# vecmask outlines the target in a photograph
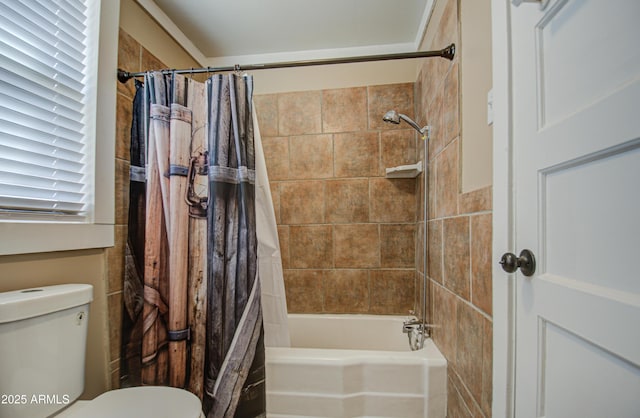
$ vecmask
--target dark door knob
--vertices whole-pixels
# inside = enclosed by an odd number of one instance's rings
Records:
[[[535,273],[536,265],[535,258],[532,252],[527,249],[523,249],[520,254],[519,257],[512,253],[504,253],[499,263],[501,264],[504,271],[508,273],[514,273],[519,268],[522,273],[526,276],[531,276]]]

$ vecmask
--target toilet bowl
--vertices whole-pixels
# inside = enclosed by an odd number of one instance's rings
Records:
[[[84,284],[66,284],[0,293],[0,368],[2,375],[0,382],[0,394],[7,394],[7,400],[0,405],[0,418],[49,418],[202,418],[201,402],[195,395],[185,390],[171,387],[145,386],[115,390],[104,393],[90,401],[77,401],[84,389],[86,343],[88,326],[89,304],[92,300],[92,286]]]
[[[147,418],[170,417],[193,418],[205,418],[202,413],[200,400],[193,394],[185,390],[175,388],[154,386],[144,386],[108,391],[90,401],[77,401],[61,412],[54,418]]]

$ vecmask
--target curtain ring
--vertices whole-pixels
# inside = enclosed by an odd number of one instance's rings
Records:
[[[176,70],[172,68],[171,73],[171,79],[169,87],[168,96],[170,100],[169,104],[174,102],[176,101],[175,92],[176,74]]]

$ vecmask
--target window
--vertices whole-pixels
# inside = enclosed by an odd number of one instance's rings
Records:
[[[98,247],[113,245],[113,186],[100,179],[105,174],[113,184],[113,138],[115,126],[115,83],[106,88],[107,70],[115,81],[118,7],[105,15],[106,7],[96,0],[0,0],[0,254]],[[99,71],[98,63],[103,61],[113,63]],[[97,207],[111,201],[110,209]],[[108,28],[113,32],[102,38]],[[97,119],[96,114],[106,118],[102,121]],[[112,127],[105,129],[110,120]]]

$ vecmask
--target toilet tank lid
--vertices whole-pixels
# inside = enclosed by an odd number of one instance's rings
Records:
[[[60,285],[47,286],[0,293],[0,323],[5,323],[30,318],[55,312],[83,305],[92,301],[92,286],[87,284],[64,284]]]

